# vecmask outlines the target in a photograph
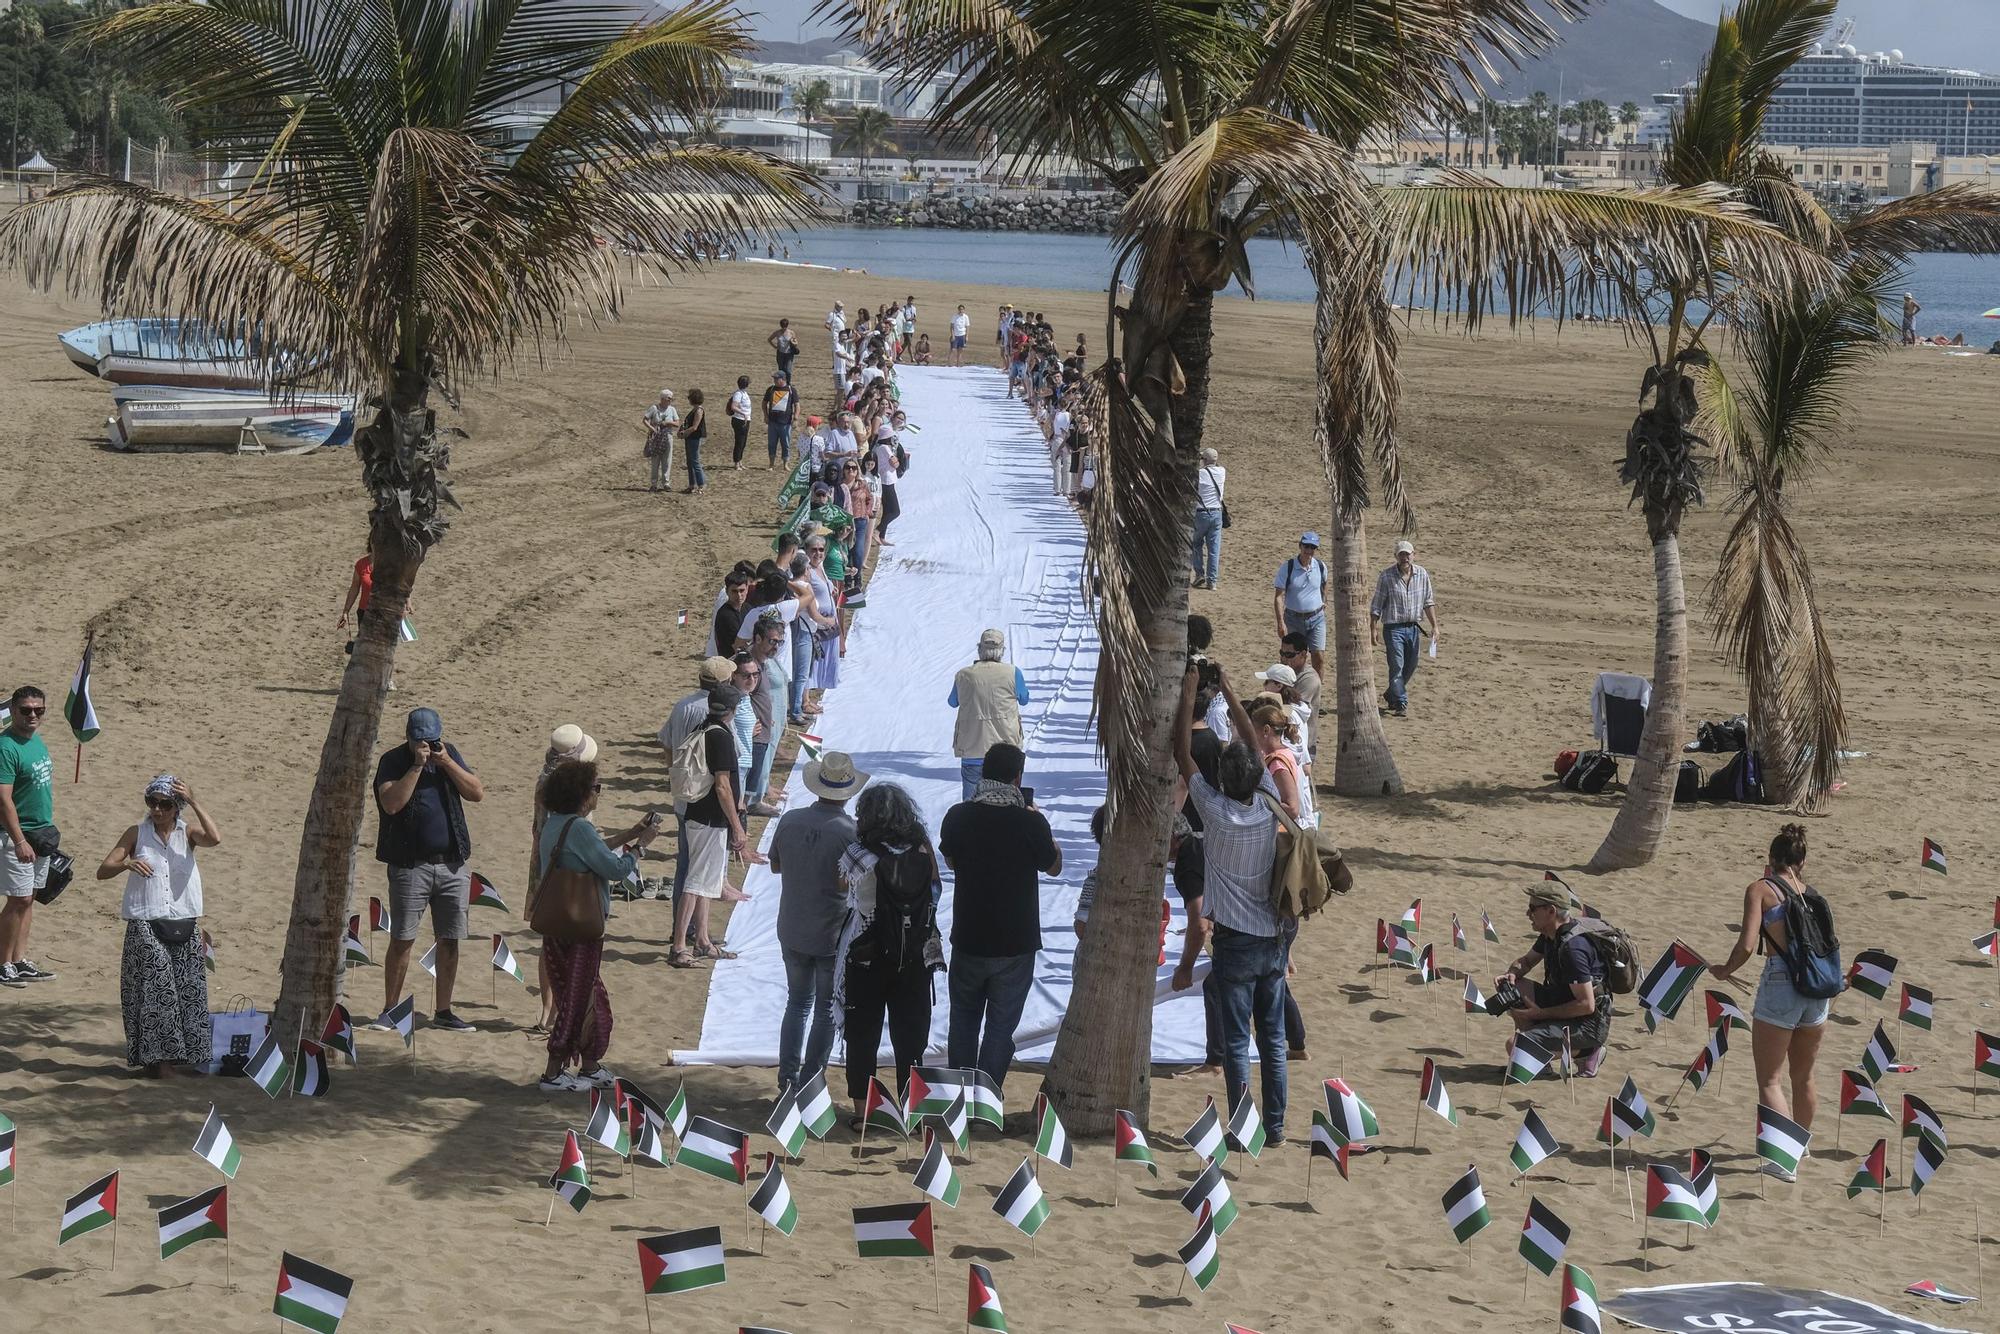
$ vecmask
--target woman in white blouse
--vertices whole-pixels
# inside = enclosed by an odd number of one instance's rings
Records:
[[[127,829],[96,872],[100,881],[127,874],[120,916],[127,922],[120,975],[128,1063],[157,1079],[173,1073],[174,1066],[204,1066],[211,1058],[210,1022],[202,953],[207,937],[198,924],[203,912],[202,883],[194,849],[219,845],[219,832],[186,783],[171,774],[157,774],[145,788],[146,819]]]

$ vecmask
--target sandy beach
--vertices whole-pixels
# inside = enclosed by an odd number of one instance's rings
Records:
[[[719,1222],[730,1245],[726,1286],[653,1302],[662,1330],[946,1331],[960,1324],[968,1259],[991,1265],[1013,1330],[1147,1331],[1546,1330],[1558,1287],[1535,1274],[1524,1303],[1515,1240],[1531,1192],[1572,1225],[1571,1253],[1607,1296],[1634,1283],[1754,1279],[1843,1292],[1950,1326],[1991,1327],[1982,1305],[1954,1310],[1899,1295],[1915,1279],[1973,1290],[1972,1204],[1995,1199],[2000,1084],[1972,1096],[1972,1031],[2000,1029],[2000,972],[1969,943],[1993,924],[1991,757],[2000,733],[2000,447],[1991,425],[2000,360],[1901,350],[1861,378],[1847,436],[1797,502],[1842,672],[1856,758],[1812,837],[1808,875],[1834,905],[1845,950],[1883,948],[1938,999],[1934,1032],[1898,1026],[1894,1001],[1839,1000],[1822,1055],[1819,1141],[1796,1186],[1758,1185],[1748,1034],[1703,1092],[1684,1091],[1644,1153],[1683,1166],[1692,1147],[1715,1154],[1723,1211],[1712,1233],[1655,1225],[1647,1280],[1623,1181],[1592,1136],[1606,1098],[1629,1073],[1658,1109],[1704,1041],[1699,1000],[1651,1037],[1622,998],[1602,1078],[1501,1090],[1501,1023],[1461,1017],[1456,970],[1469,965],[1482,984],[1525,942],[1521,888],[1554,867],[1653,957],[1675,936],[1720,960],[1780,814],[1772,809],[1682,807],[1658,861],[1599,881],[1573,875],[1609,827],[1616,799],[1558,792],[1547,777],[1557,751],[1589,745],[1589,687],[1598,670],[1650,671],[1653,593],[1643,525],[1614,478],[1645,358],[1611,330],[1412,334],[1406,351],[1405,478],[1417,510],[1417,556],[1436,578],[1443,641],[1413,681],[1413,718],[1387,721],[1408,794],[1376,803],[1319,798],[1359,887],[1301,933],[1296,984],[1312,1058],[1292,1068],[1291,1142],[1230,1173],[1244,1215],[1223,1242],[1223,1275],[1207,1293],[1174,1297],[1194,1162],[1177,1140],[1220,1081],[1159,1078],[1148,1125],[1163,1171],[1157,1184],[1125,1168],[1115,1209],[1109,1144],[1080,1143],[1075,1171],[1042,1170],[1054,1214],[1032,1249],[989,1208],[1027,1143],[977,1131],[960,1208],[939,1211],[943,1315],[925,1261],[857,1261],[847,1210],[914,1198],[902,1146],[855,1159],[844,1127],[786,1172],[803,1218],[796,1237],[764,1239],[731,1187],[686,1171],[629,1170],[594,1151],[598,1198],[542,1227],[563,1128],[585,1112],[536,1090],[535,1000],[468,942],[459,990],[476,1035],[421,1032],[415,1058],[372,1031],[326,1100],[269,1100],[245,1080],[138,1081],[125,1067],[118,989],[118,885],[88,875],[140,811],[144,779],[168,768],[196,786],[224,838],[201,862],[218,957],[211,1008],[274,998],[301,815],[344,658],[336,618],[364,533],[364,500],[350,451],[286,458],[115,454],[102,446],[107,387],[68,366],[54,336],[95,313],[6,283],[0,290],[7,627],[0,678],[62,694],[90,626],[103,731],[72,784],[73,741],[52,721],[57,816],[79,883],[35,919],[32,952],[58,979],[0,995],[0,1110],[19,1124],[18,1176],[0,1233],[0,1329],[266,1331],[281,1249],[356,1278],[348,1331],[643,1329],[634,1238]],[[995,306],[1017,300],[1104,350],[1104,299],[753,265],[634,290],[623,322],[579,329],[558,360],[464,387],[451,481],[466,510],[423,569],[381,747],[414,705],[430,704],[489,790],[471,816],[475,861],[515,911],[474,910],[474,932],[505,932],[533,978],[531,943],[519,920],[532,785],[550,726],[574,720],[601,740],[606,828],[664,800],[666,765],[653,734],[692,681],[712,592],[730,562],[768,543],[778,475],[764,470],[760,430],[739,474],[711,435],[708,495],[647,495],[638,418],[659,386],[706,388],[716,408],[739,372],[767,382],[766,335],[783,314],[808,333],[799,363],[808,404],[824,404],[823,312],[915,293],[935,344],[955,303],[974,314],[972,349],[989,362]],[[1221,302],[1208,441],[1222,453],[1234,515],[1217,590],[1194,595],[1236,677],[1272,662],[1271,572],[1328,510],[1312,437],[1311,307]],[[666,968],[667,905],[621,906],[605,956],[619,1023],[607,1064],[663,1097],[678,1081],[665,1056],[698,1041],[707,974]],[[1954,1145],[1918,1216],[1908,1193],[1848,1201],[1840,1189],[1889,1121],[1851,1121],[1833,1149],[1839,1079],[1882,1018],[1915,1071],[1885,1081],[1885,1099],[1917,1092],[1944,1116]],[[221,1181],[190,1149],[211,1101],[222,1107],[244,1156],[231,1196],[231,1292],[213,1244],[157,1260],[151,1209]],[[1701,608],[1725,523],[1720,486],[1683,536],[1692,608],[1690,724],[1745,707]],[[1321,1078],[1343,1074],[1381,1115],[1383,1151],[1356,1160],[1349,1182],[1319,1163],[1307,1201],[1305,1136]],[[1374,922],[1417,899],[1450,980],[1426,995],[1408,973],[1372,969]],[[688,1070],[693,1110],[759,1132],[773,1094],[770,1070]],[[55,1249],[61,1200],[115,1167],[124,1173],[117,1268],[105,1233]],[[1460,1253],[1438,1199],[1469,1161],[1480,1166],[1495,1224]],[[1564,1149],[1514,1188],[1506,1152],[1531,1101]],[[1442,1070],[1464,1125],[1418,1114],[1417,1070],[1428,1055]],[[379,969],[348,974],[357,1017],[381,1007]],[[1949,848],[1949,877],[1918,870],[1924,836]],[[383,888],[364,840],[354,908]],[[1039,1076],[1017,1069],[1006,1095],[1023,1112]],[[1508,943],[1479,947],[1482,909]],[[1450,950],[1455,911],[1474,949]],[[644,869],[670,872],[668,838]]]

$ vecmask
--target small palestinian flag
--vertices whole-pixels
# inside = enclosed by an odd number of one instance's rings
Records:
[[[1866,1075],[1850,1070],[1843,1070],[1841,1082],[1839,1116],[1874,1116],[1886,1119],[1894,1119],[1872,1082]]]
[[[1037,1128],[1033,1151],[1039,1157],[1056,1163],[1067,1170],[1073,1168],[1073,1151],[1065,1129],[1051,1100],[1045,1094],[1037,1093],[1035,1119]]]
[[[204,970],[211,974],[217,973],[218,967],[218,948],[204,932],[199,939],[199,951]]]
[[[1199,1290],[1205,1291],[1219,1274],[1220,1258],[1216,1229],[1205,1207],[1197,1216],[1194,1234],[1178,1249],[1180,1259]]]
[[[345,932],[342,949],[344,966],[366,965],[372,961],[358,930],[359,917],[357,913],[350,920]]]
[[[1230,1113],[1225,1129],[1229,1143],[1239,1151],[1248,1154],[1253,1160],[1259,1156],[1267,1140],[1260,1112],[1246,1088]]]
[[[899,1103],[877,1076],[870,1080],[864,1107],[864,1123],[866,1127],[889,1130],[907,1137],[908,1125]]]
[[[414,994],[407,996],[382,1014],[379,1021],[387,1024],[397,1032],[404,1042],[406,1048],[412,1045],[414,1038]]]
[[[775,1154],[765,1153],[766,1167],[762,1181],[749,1198],[748,1207],[772,1227],[788,1237],[794,1234],[798,1220],[798,1214],[782,1170]]]
[[[631,1145],[628,1161],[649,1160],[663,1167],[670,1166],[665,1147],[660,1125],[652,1119],[649,1110],[636,1102],[626,1098],[623,1103]]]
[[[907,1113],[907,1122],[911,1131],[916,1131],[925,1116],[945,1114],[969,1082],[964,1071],[949,1067],[920,1067],[911,1070],[902,1101]]]
[[[1890,1072],[1896,1064],[1896,1049],[1879,1020],[1862,1055],[1860,1064],[1871,1080],[1879,1081],[1885,1073]]]
[[[1490,1224],[1491,1217],[1485,1201],[1477,1169],[1475,1164],[1449,1188],[1443,1197],[1443,1206],[1447,1221],[1458,1243],[1463,1244]]]
[[[634,1082],[623,1077],[614,1079],[614,1090],[620,1103],[626,1108],[628,1123],[644,1120],[662,1132],[667,1126],[666,1110]]]
[[[2000,957],[2000,929],[1995,929],[1974,938],[1972,942],[1977,953],[1986,957]]]
[[[1390,924],[1390,960],[1392,964],[1415,968],[1417,961],[1417,947],[1406,926],[1399,924]]]
[[[1218,1235],[1226,1233],[1238,1216],[1238,1211],[1220,1166],[1210,1162],[1181,1196],[1180,1203],[1190,1214],[1198,1215],[1205,1209],[1214,1222]]]
[[[965,1088],[959,1087],[956,1096],[943,1113],[926,1115],[921,1124],[950,1142],[960,1153],[969,1150],[969,1130],[970,1120]]]
[[[1422,1105],[1455,1127],[1460,1124],[1457,1111],[1452,1104],[1443,1081],[1432,1058],[1426,1057],[1421,1071],[1419,1094]]]
[[[1920,1137],[1934,1139],[1941,1147],[1949,1143],[1940,1117],[1923,1099],[1911,1094],[1906,1094],[1903,1099],[1902,1116],[1902,1138]]]
[[[1535,1197],[1530,1199],[1519,1244],[1519,1252],[1523,1259],[1545,1276],[1553,1276],[1565,1253],[1571,1230],[1568,1224]]]
[[[1004,1131],[1005,1110],[1001,1086],[983,1071],[974,1069],[960,1072],[965,1078],[971,1119],[985,1122],[997,1130]]]
[[[326,1096],[330,1088],[330,1078],[326,1050],[320,1043],[307,1039],[301,1041],[296,1054],[297,1059],[293,1068],[292,1091],[297,1096],[313,1098]]]
[[[1639,1005],[1640,1016],[1643,1024],[1648,1034],[1655,1033],[1665,1020],[1660,1013],[1642,1001]]]
[[[1621,1141],[1641,1135],[1652,1138],[1657,1128],[1656,1118],[1633,1078],[1629,1074],[1613,1100],[1616,1106],[1612,1121],[1622,1130]]]
[[[1724,1021],[1716,1026],[1707,1042],[1684,1073],[1684,1079],[1698,1093],[1713,1075],[1716,1065],[1728,1049],[1728,1023]]]
[[[1491,943],[1497,944],[1502,943],[1501,938],[1490,916],[1483,909],[1481,914],[1484,939]]]
[[[807,1130],[814,1138],[824,1139],[837,1122],[837,1113],[827,1088],[823,1071],[816,1071],[811,1077],[795,1088],[793,1099]]]
[[[1788,1173],[1796,1173],[1809,1148],[1811,1132],[1768,1106],[1760,1104],[1758,1108],[1757,1139],[1757,1154],[1762,1159],[1775,1164]]]
[[[1707,1027],[1712,1030],[1720,1023],[1727,1021],[1731,1028],[1748,1031],[1751,1026],[1748,1018],[1737,1003],[1727,994],[1714,990],[1706,990],[1704,994]]]
[[[288,1253],[282,1253],[273,1311],[284,1321],[323,1334],[335,1334],[343,1318],[353,1285],[352,1279]]]
[[[81,745],[95,738],[100,733],[100,726],[90,694],[90,681],[94,648],[94,637],[87,639],[82,657],[71,682],[64,706],[64,717],[71,729],[76,742]]]
[[[1947,862],[1944,847],[1928,838],[1922,840],[1920,865],[1922,869],[1934,871],[1940,874],[1947,874]]]
[[[1468,939],[1457,914],[1453,913],[1451,917],[1451,935],[1453,947],[1460,951],[1469,951]]]
[[[190,1245],[203,1240],[223,1239],[227,1237],[227,1185],[222,1185],[157,1210],[160,1256],[163,1260]]]
[[[1378,917],[1376,929],[1376,955],[1385,955],[1391,952],[1392,937],[1385,919]]]
[[[1667,948],[1641,981],[1637,990],[1637,1000],[1670,1020],[1677,1017],[1680,1006],[1706,967],[1704,959],[1676,939]]]
[[[687,1106],[684,1084],[677,1085],[676,1091],[665,1107],[665,1118],[677,1141],[684,1141],[690,1126],[690,1119]]]
[[[996,1331],[1006,1334],[1008,1328],[990,1268],[974,1262],[969,1264],[968,1277],[968,1295],[966,1325],[972,1328]]]
[[[1587,1272],[1575,1264],[1565,1264],[1564,1273],[1560,1327],[1572,1334],[1601,1334],[1602,1326],[1597,1292]]]
[[[115,1171],[66,1201],[59,1229],[59,1245],[113,1223],[117,1215],[119,1172]]]
[[[493,947],[491,959],[493,969],[525,984],[525,976],[514,954],[502,935],[497,933],[492,936]]]
[[[802,732],[799,736],[799,751],[807,760],[816,761],[822,758],[824,743],[822,738],[816,735]]]
[[[1942,1143],[1927,1136],[1922,1136],[1912,1157],[1910,1190],[1913,1195],[1919,1195],[1943,1164],[1946,1154],[1946,1147]]]
[[[375,896],[370,896],[369,903],[370,932],[378,931],[389,932],[392,928],[391,918],[381,899]]]
[[[1719,1213],[1719,1196],[1715,1181],[1712,1156],[1704,1150],[1698,1148],[1690,1151],[1688,1177],[1706,1220],[1706,1226],[1713,1227]]]
[[[482,907],[506,911],[506,906],[492,883],[479,873],[473,872],[470,876],[468,898],[468,907]]]
[[[245,1074],[273,1099],[282,1095],[289,1083],[291,1070],[280,1047],[275,1033],[267,1029],[266,1036],[245,1063]]]
[[[1707,1218],[1694,1185],[1678,1170],[1668,1165],[1655,1163],[1647,1166],[1646,1185],[1647,1202],[1646,1217],[1707,1226]]]
[[[1965,1304],[1975,1301],[1976,1297],[1959,1294],[1942,1286],[1931,1280],[1921,1280],[1908,1286],[1904,1291],[1909,1294],[1929,1297],[1951,1305]]]
[[[1203,1111],[1182,1136],[1192,1151],[1217,1164],[1225,1163],[1228,1155],[1223,1127],[1212,1097],[1210,1096]]]
[[[718,1179],[740,1185],[748,1179],[748,1135],[709,1118],[693,1117],[681,1139],[675,1162]]]
[[[343,1003],[335,1003],[322,1030],[321,1044],[330,1050],[341,1052],[350,1066],[357,1064],[357,1049],[351,1015]]]
[[[945,1149],[945,1140],[934,1132],[927,1134],[925,1152],[914,1174],[913,1181],[918,1190],[950,1207],[956,1207],[961,1194],[961,1185]]]
[[[1002,1189],[992,1209],[1023,1234],[1032,1237],[1044,1224],[1050,1211],[1038,1182],[1033,1174],[1029,1160],[1025,1159]]]
[[[638,1239],[637,1247],[644,1294],[680,1293],[723,1284],[726,1280],[725,1255],[720,1227],[706,1227]]]
[[[1933,995],[1929,990],[1904,983],[1901,992],[1898,1015],[1900,1021],[1911,1026],[1930,1032],[1933,1021]]]
[[[783,1147],[788,1158],[799,1158],[802,1154],[807,1140],[807,1132],[793,1094],[789,1092],[779,1097],[766,1121],[767,1132]]]
[[[1541,1074],[1553,1057],[1553,1053],[1545,1049],[1524,1034],[1517,1034],[1514,1040],[1505,1082],[1525,1084],[1530,1083]]]
[[[1309,1151],[1311,1157],[1333,1160],[1344,1180],[1349,1179],[1349,1162],[1351,1145],[1338,1137],[1325,1109],[1315,1108],[1313,1112]]]
[[[1465,1013],[1483,1013],[1486,999],[1480,991],[1472,978],[1469,974],[1465,979],[1463,1001]]]
[[[561,1163],[549,1180],[549,1184],[573,1210],[580,1213],[592,1197],[589,1174],[575,1130],[567,1130]]]
[[[1516,1168],[1517,1176],[1525,1174],[1560,1148],[1559,1143],[1535,1110],[1529,1108],[1510,1154],[1510,1160]]]
[[[1884,999],[1898,963],[1896,958],[1882,951],[1870,949],[1861,951],[1854,958],[1848,978],[1850,986],[1878,1000]]]
[[[852,1219],[858,1255],[862,1258],[927,1257],[934,1255],[932,1206],[927,1202],[852,1208]]]
[[[631,1145],[626,1116],[614,1086],[611,1092],[595,1088],[590,1090],[590,1114],[584,1135],[609,1150],[620,1158],[630,1160]]]
[[[1870,1190],[1885,1191],[1887,1178],[1886,1163],[1886,1139],[1879,1139],[1861,1161],[1854,1176],[1847,1185],[1847,1196],[1851,1199],[1862,1192]]]
[[[1436,980],[1438,975],[1433,944],[1426,944],[1418,956],[1415,967],[1422,983],[1427,985]]]
[[[1115,1114],[1115,1162],[1140,1162],[1156,1180],[1158,1168],[1147,1140],[1135,1116],[1130,1111],[1118,1110]]]
[[[1380,1134],[1379,1122],[1369,1105],[1342,1080],[1337,1078],[1324,1081],[1323,1087],[1329,1123],[1342,1143],[1354,1143]]]
[[[4,1114],[0,1114],[0,1185],[11,1183],[15,1178],[15,1154],[17,1134],[16,1124]]]
[[[214,1167],[232,1181],[240,1165],[240,1153],[230,1132],[215,1106],[211,1105],[192,1152]]]
[[[685,627],[688,622],[689,613],[686,609],[682,609],[677,614],[677,627]]]
[[[1406,909],[1401,918],[1401,924],[1409,934],[1414,935],[1420,931],[1422,914],[1422,899],[1418,898]]]
[[[435,978],[437,974],[436,962],[437,946],[434,942],[418,960],[419,966]]]
[[[1986,1033],[1975,1031],[1975,1079],[1980,1073],[2000,1078],[2000,1039]]]

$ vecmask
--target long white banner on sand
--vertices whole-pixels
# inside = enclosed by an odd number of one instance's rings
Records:
[[[816,730],[827,748],[848,752],[874,780],[899,782],[913,795],[932,833],[961,794],[958,760],[952,754],[954,711],[947,703],[954,674],[974,659],[978,634],[990,625],[1006,631],[1009,659],[1024,673],[1032,702],[1023,709],[1029,785],[1052,825],[1063,859],[1062,877],[1041,883],[1043,949],[1018,1036],[1020,1061],[1046,1062],[1069,999],[1076,941],[1071,922],[1080,886],[1097,857],[1087,826],[1106,784],[1089,714],[1099,652],[1095,626],[1081,592],[1085,538],[1077,515],[1053,490],[1046,446],[1022,406],[1006,397],[1004,379],[991,368],[900,370],[904,406],[922,431],[906,440],[912,465],[901,494],[903,510],[868,588],[868,606],[855,618],[838,688],[830,692]],[[699,1050],[674,1053],[677,1063],[774,1066],[787,983],[776,933],[778,878],[757,866],[745,882],[752,897],[731,913],[726,940],[741,957],[714,966]],[[1165,966],[1156,978],[1153,1049],[1156,1062],[1196,1063],[1205,1052],[1199,988],[1175,995]],[[930,1054],[942,1057],[949,1010],[943,977],[936,983]],[[1177,896],[1169,893],[1174,913],[1166,954],[1177,960],[1185,923]],[[949,949],[952,889],[948,870],[940,921]],[[789,784],[795,802],[812,800],[795,777]]]

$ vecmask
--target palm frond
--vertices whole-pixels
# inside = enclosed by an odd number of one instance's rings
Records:
[[[1741,183],[1760,144],[1765,113],[1783,75],[1824,31],[1834,15],[1837,0],[1741,0],[1734,10],[1720,16],[1716,37],[1695,82],[1695,90],[1672,116],[1670,140],[1660,166],[1663,181],[1689,187],[1709,182]]]
[[[1402,483],[1398,435],[1401,384],[1396,324],[1381,283],[1385,259],[1373,243],[1339,253],[1308,245],[1307,260],[1316,285],[1315,334],[1318,377],[1315,436],[1337,515],[1355,521],[1370,504],[1372,476],[1380,476],[1384,498],[1406,528],[1412,515]]]
[[[2000,196],[1973,184],[1960,184],[1878,205],[1843,225],[1840,238],[1855,252],[1878,259],[1902,260],[1918,252],[1947,251],[1982,254],[2000,253]]]
[[[1821,254],[1831,254],[1842,248],[1838,226],[1817,198],[1800,184],[1783,163],[1768,153],[1759,153],[1741,182],[1742,197],[1758,215],[1770,221],[1780,230]]]

